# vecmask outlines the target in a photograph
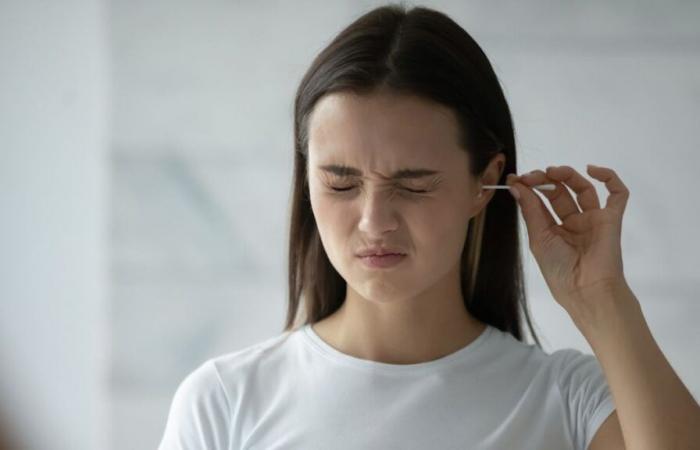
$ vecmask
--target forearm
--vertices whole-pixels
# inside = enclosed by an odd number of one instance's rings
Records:
[[[617,413],[627,450],[658,449],[681,449],[700,448],[700,407],[676,374],[655,341],[643,315],[640,304],[630,289],[626,287],[609,293],[609,298],[578,302],[580,310],[572,314],[572,318],[591,346],[604,372],[616,405]]]

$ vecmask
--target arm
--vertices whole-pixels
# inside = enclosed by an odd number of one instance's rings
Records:
[[[617,411],[600,428],[590,446],[590,450],[603,450],[621,447],[608,445],[605,441],[615,442],[622,434],[626,449],[683,449],[700,448],[700,407],[671,367],[652,336],[637,299],[625,283],[616,288],[606,289],[596,294],[599,298],[595,301],[582,300],[572,304],[594,306],[587,309],[582,308],[572,312],[572,319],[591,346],[602,367],[614,398]],[[608,297],[602,302],[599,297]]]
[[[522,176],[508,175],[507,182],[520,207],[527,226],[530,248],[556,301],[566,310],[593,349],[608,382],[617,409],[600,428],[590,447],[599,450],[624,447],[630,450],[700,448],[700,408],[673,370],[652,337],[638,301],[627,284],[624,276],[620,241],[623,215],[630,192],[615,171],[608,168],[589,165],[587,169],[591,176],[604,183],[610,194],[603,209],[593,184],[570,166],[549,166],[546,171],[536,170]],[[558,225],[531,186],[554,182],[556,190],[542,192],[561,221]],[[575,197],[565,187],[573,189]],[[624,445],[620,441],[621,433],[624,437]]]

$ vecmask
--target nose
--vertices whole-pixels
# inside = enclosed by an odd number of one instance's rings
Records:
[[[392,204],[392,198],[393,192],[382,192],[374,190],[363,195],[361,210],[361,217],[358,226],[359,230],[369,237],[381,238],[386,233],[396,230],[399,222]]]

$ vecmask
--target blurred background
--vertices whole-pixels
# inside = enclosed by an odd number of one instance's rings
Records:
[[[0,421],[0,433],[9,449],[153,449],[160,441],[172,397],[180,381],[206,359],[257,343],[282,331],[286,308],[286,234],[292,170],[292,132],[294,91],[314,56],[348,23],[385,1],[143,1],[72,0],[60,1],[0,1]],[[700,395],[700,317],[697,224],[700,219],[696,184],[700,130],[700,2],[634,2],[460,1],[413,2],[445,12],[465,28],[484,49],[501,81],[515,119],[519,172],[565,163],[584,173],[587,162],[614,168],[631,191],[623,226],[624,271],[660,347],[697,400]],[[561,307],[552,299],[530,251],[526,249],[527,291],[536,328],[547,351],[570,347],[591,353],[590,347]],[[603,204],[606,190],[596,181]]]

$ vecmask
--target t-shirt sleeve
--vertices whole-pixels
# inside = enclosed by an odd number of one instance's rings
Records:
[[[208,360],[187,376],[177,388],[171,404],[163,436],[158,450],[229,450],[229,434],[230,412],[228,399],[215,364],[213,360]]]
[[[585,354],[575,349],[562,349],[553,353],[557,366],[556,374],[558,386],[562,396],[566,417],[572,437],[574,448],[578,450],[587,450],[589,445],[603,421],[615,410],[614,401],[601,366],[596,357],[590,354]]]

